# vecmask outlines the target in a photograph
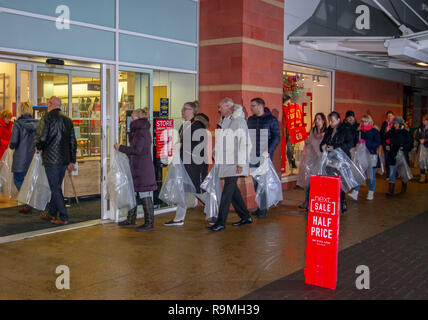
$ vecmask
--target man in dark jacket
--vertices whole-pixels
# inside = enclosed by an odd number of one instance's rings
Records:
[[[346,112],[346,116],[344,121],[343,122],[344,124],[348,126],[353,137],[354,148],[358,143],[359,141],[359,133],[358,129],[360,125],[356,120],[355,117],[355,113],[352,111],[350,110]]]
[[[426,114],[425,114],[422,119],[423,124],[419,127],[415,133],[415,138],[418,144],[417,148],[418,152],[420,148],[424,148],[428,149],[428,115]],[[426,169],[421,166],[420,169],[421,177],[419,181],[420,183],[424,183],[426,180]],[[424,159],[419,159],[420,161]],[[422,162],[425,163],[427,162]]]
[[[77,144],[73,124],[71,120],[61,112],[61,100],[57,97],[51,97],[48,103],[49,111],[44,120],[43,128],[40,136],[37,141],[36,146],[38,152],[42,151],[42,157],[49,185],[52,193],[49,208],[49,213],[42,213],[40,218],[48,220],[55,224],[62,225],[68,224],[68,217],[63,196],[61,186],[67,168],[70,172],[74,169],[74,165],[76,161],[76,154]],[[56,219],[58,211],[60,215],[60,219]]]
[[[348,125],[341,123],[340,114],[334,111],[328,115],[330,125],[327,129],[320,145],[320,149],[322,152],[327,150],[329,153],[335,149],[341,148],[346,154],[349,158],[351,157],[350,150],[354,145],[353,135]],[[347,205],[346,201],[345,192],[341,191],[341,210],[344,214],[347,210]],[[336,174],[338,173],[332,172],[328,174]]]
[[[248,127],[252,144],[255,148],[252,151],[250,168],[255,168],[259,167],[262,157],[269,157],[273,160],[274,151],[278,145],[281,138],[280,135],[280,130],[278,120],[274,117],[270,111],[265,105],[265,101],[260,98],[255,98],[251,100],[251,105],[250,105],[253,115],[248,118]],[[262,210],[258,209],[252,214],[260,218],[266,217],[267,210]],[[253,180],[256,193],[258,184],[254,178]]]

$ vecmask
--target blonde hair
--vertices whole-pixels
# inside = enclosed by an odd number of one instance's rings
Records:
[[[192,108],[195,115],[199,113],[199,103],[198,101],[194,101],[192,102],[187,102],[183,104],[186,105],[187,105],[191,107]]]
[[[136,109],[132,111],[134,112],[138,119],[143,118],[148,118],[149,112],[148,113],[148,108],[142,108],[144,109],[139,108],[141,109]]]
[[[0,114],[0,118],[3,119],[8,118],[12,118],[13,116],[12,112],[6,109],[5,109],[1,111]]]
[[[371,116],[367,114],[365,115],[363,115],[362,119],[363,119],[367,120],[369,124],[373,124],[373,120]]]
[[[27,102],[22,102],[19,107],[20,114],[22,115],[26,114],[30,114],[31,115],[33,110],[32,109],[31,105]]]

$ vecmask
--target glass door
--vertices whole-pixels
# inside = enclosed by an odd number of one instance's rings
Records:
[[[16,115],[17,119],[20,115],[20,109],[19,107],[21,103],[28,103],[32,106],[35,105],[34,86],[34,74],[33,70],[34,66],[30,64],[17,63],[16,66]]]

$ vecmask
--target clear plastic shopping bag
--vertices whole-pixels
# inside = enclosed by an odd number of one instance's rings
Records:
[[[363,143],[359,143],[355,150],[355,152],[352,159],[354,163],[358,168],[363,175],[367,178],[367,172],[370,171],[372,172],[372,170],[370,158],[370,153],[365,144]]]
[[[270,207],[275,206],[281,201],[283,200],[282,184],[276,172],[272,162],[269,158],[265,158],[261,163],[258,168],[251,172],[251,174],[257,182],[258,186],[256,192],[256,201],[260,210],[268,210]]]
[[[385,156],[382,148],[378,148],[377,154],[378,154],[380,164],[380,168],[377,169],[377,173],[380,175],[384,175],[386,166]]]
[[[425,170],[428,170],[428,148],[426,147],[422,144],[420,144],[417,152],[415,164],[415,167]]]
[[[405,158],[404,154],[402,150],[400,150],[397,155],[396,158],[396,164],[398,176],[402,182],[406,183],[412,179],[413,179],[413,175],[412,174],[409,166]]]
[[[17,200],[22,203],[24,203],[36,209],[41,211],[45,210],[47,204],[50,200],[51,196],[51,192],[45,170],[45,168],[42,163],[42,157],[40,153],[35,153],[20,190],[18,194]]]
[[[109,172],[107,176],[107,199],[113,202],[113,206],[119,209],[126,208],[130,210],[136,207],[136,203],[135,194],[132,176],[129,161],[127,155],[118,151],[114,150],[113,153],[114,159]]]
[[[359,185],[365,185],[366,177],[354,163],[346,154],[341,148],[337,148],[330,152],[324,152],[320,162],[318,171],[320,175],[337,175],[341,176],[341,191],[348,192]]]
[[[201,185],[201,189],[206,191],[204,200],[205,206],[204,212],[205,212],[207,220],[213,217],[217,217],[219,209],[221,197],[221,182],[219,176],[219,169],[216,163],[212,168]]]
[[[166,176],[161,189],[159,193],[159,199],[169,205],[178,205],[182,207],[193,207],[195,203],[195,196],[196,190],[179,156],[179,153],[176,153],[172,162],[168,167]]]
[[[15,198],[17,194],[17,190],[13,182],[12,164],[13,158],[13,149],[7,148],[2,157],[0,161],[0,180],[1,192],[3,195],[7,195],[10,199]]]
[[[298,176],[297,185],[303,188],[308,188],[310,181],[310,177],[317,174],[317,165],[320,160],[318,154],[314,149],[312,145],[308,144],[303,149],[301,161],[299,165],[299,171]]]

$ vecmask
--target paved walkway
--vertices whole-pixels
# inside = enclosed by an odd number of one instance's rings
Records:
[[[200,208],[190,210],[184,227],[164,227],[163,223],[171,218],[172,214],[156,216],[155,231],[140,234],[132,229],[122,229],[113,224],[108,224],[9,243],[0,245],[0,299],[236,299],[253,294],[278,280],[294,274],[295,278],[290,278],[295,289],[304,290],[299,275],[305,263],[306,215],[297,214],[297,206],[304,198],[303,190],[293,190],[284,193],[285,200],[280,205],[270,211],[267,218],[242,227],[232,227],[230,223],[237,220],[236,214],[231,214],[225,232],[213,233],[205,229],[204,216]],[[340,240],[341,260],[353,257],[349,267],[341,262],[339,266],[339,290],[347,290],[354,284],[355,274],[353,264],[364,264],[369,266],[373,274],[371,296],[375,298],[393,285],[381,277],[377,278],[377,270],[383,269],[381,254],[391,255],[391,259],[403,261],[401,254],[409,249],[402,242],[381,243],[389,240],[392,236],[385,232],[410,220],[426,211],[428,184],[410,183],[407,196],[390,200],[385,197],[386,183],[379,180],[374,202],[364,201],[366,188],[362,188],[359,202],[349,201],[349,211],[341,220]],[[423,277],[426,270],[423,240],[411,227],[405,227],[397,234],[411,242],[414,237],[420,240],[408,251],[411,269],[402,274],[402,269],[392,270],[400,275],[398,285],[402,290],[401,283],[415,281],[411,274]],[[66,265],[70,268],[71,290],[58,290],[55,285],[56,277],[55,270],[58,265]],[[304,292],[288,294],[277,289],[282,285],[276,285],[275,290],[264,298],[316,298],[317,292],[311,296]],[[361,242],[370,238],[378,240],[368,253]],[[402,292],[398,297],[422,297],[419,290]],[[425,215],[416,218],[416,224],[421,231],[426,219]],[[349,299],[354,296],[345,294]],[[332,295],[323,297],[336,298]],[[372,238],[377,235],[381,238]]]

